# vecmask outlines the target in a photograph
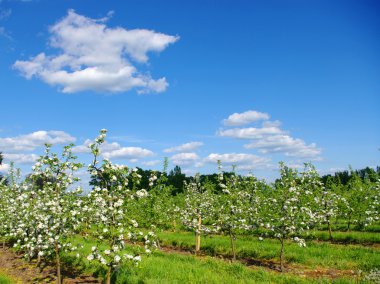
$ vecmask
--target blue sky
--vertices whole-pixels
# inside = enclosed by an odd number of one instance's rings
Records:
[[[270,179],[276,178],[278,161],[285,161],[294,167],[311,160],[322,173],[343,169],[379,165],[380,149],[380,6],[377,1],[305,1],[301,0],[255,1],[92,1],[32,0],[28,1],[2,0],[0,4],[0,69],[1,91],[0,148],[6,158],[1,170],[5,172],[11,159],[27,173],[45,142],[53,142],[57,149],[71,141],[78,145],[75,150],[84,162],[90,161],[85,147],[101,128],[108,129],[108,143],[103,150],[104,156],[117,163],[156,169],[161,169],[163,157],[168,156],[172,167],[177,163],[187,173],[216,171],[216,159],[221,159],[226,171],[234,163],[242,174],[251,171],[259,177]]]

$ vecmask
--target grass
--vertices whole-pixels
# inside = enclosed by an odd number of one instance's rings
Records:
[[[380,232],[362,232],[356,231],[346,232],[338,231],[336,232],[332,232],[333,242],[343,243],[347,244],[351,243],[352,244],[380,244]],[[329,235],[328,231],[313,231],[308,235],[304,238],[325,241],[329,241]]]
[[[333,230],[332,233],[333,241],[331,241],[335,243],[352,244],[362,244],[367,245],[376,244],[380,244],[380,231],[375,230],[376,228],[374,224],[372,227],[368,228],[368,231],[355,231],[337,230]],[[312,230],[306,234],[305,233],[302,237],[308,240],[330,241],[329,238],[329,234],[327,229],[323,227],[323,230]],[[265,234],[266,231],[262,229],[258,229],[250,233],[255,236],[259,236]],[[248,235],[243,233],[242,235]]]
[[[306,248],[301,248],[296,244],[288,242],[285,247],[285,257],[286,263],[295,264],[301,264],[311,268],[320,267],[328,267],[337,269],[352,270],[359,270],[367,271],[379,267],[380,261],[380,248],[366,247],[358,245],[342,245],[332,244],[325,242],[321,243],[315,242],[308,242]],[[247,236],[240,236],[236,241],[237,256],[240,258],[250,258],[262,260],[273,260],[279,263],[280,242],[273,239],[266,239],[259,241],[257,237]],[[209,255],[222,255],[226,256],[231,254],[230,243],[230,239],[226,236],[212,236],[208,237],[203,237],[201,241],[201,248],[203,252]],[[187,232],[163,232],[158,234],[162,245],[177,247],[188,250],[193,250],[195,246],[193,233]]]
[[[15,282],[15,281],[7,276],[1,272],[0,273],[0,284],[14,284]]]
[[[150,284],[169,283],[275,283],[366,283],[339,273],[336,279],[310,277],[314,269],[321,271],[331,269],[341,270],[368,271],[380,266],[380,248],[364,247],[360,245],[342,245],[311,241],[306,248],[302,248],[290,242],[286,244],[285,251],[286,262],[291,266],[293,272],[281,273],[269,269],[257,267],[250,268],[239,262],[232,263],[212,256],[219,255],[230,255],[230,239],[225,236],[202,237],[202,249],[206,256],[196,257],[192,255],[173,253],[155,252],[150,256],[145,256],[139,267],[125,265],[114,273],[112,283],[145,283]],[[269,239],[260,242],[257,236],[239,236],[236,242],[238,258],[251,258],[257,260],[279,262],[278,254],[281,246],[277,240]],[[102,279],[105,279],[105,268],[95,262],[89,262],[86,258],[91,251],[91,247],[100,244],[95,240],[76,236],[71,243],[84,245],[80,252],[81,258],[75,258],[76,252],[71,254],[65,254],[62,258],[65,267],[70,270],[72,268],[86,274],[91,274]],[[187,232],[162,232],[158,234],[161,240],[161,244],[179,247],[190,250],[194,248],[194,234]],[[0,283],[15,283],[0,271]],[[126,246],[126,252],[133,250],[130,246]],[[303,271],[308,276],[296,275]]]
[[[340,278],[333,281],[326,279],[306,279],[296,275],[288,273],[282,274],[278,272],[261,269],[251,269],[239,263],[231,263],[213,258],[208,256],[199,258],[191,255],[184,255],[173,253],[168,253],[156,252],[148,257],[144,257],[140,267],[134,267],[124,266],[116,272],[113,277],[113,283],[216,283],[317,283],[355,283],[353,279]],[[95,240],[86,240],[78,236],[73,242],[80,243],[84,245],[81,253],[84,257],[80,259],[68,256],[65,257],[65,262],[77,267],[81,267],[84,272],[104,277],[104,270],[98,265],[89,262],[84,258],[91,252],[91,246],[96,245]]]

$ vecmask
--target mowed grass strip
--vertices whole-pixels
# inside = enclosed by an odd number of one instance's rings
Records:
[[[349,245],[331,244],[327,242],[323,242],[309,241],[304,249],[291,242],[287,242],[285,249],[285,258],[288,265],[293,263],[305,265],[311,268],[318,267],[329,267],[344,270],[359,270],[368,271],[374,268],[378,268],[380,263],[380,248],[357,245]],[[236,249],[238,258],[249,258],[261,260],[271,260],[279,262],[280,242],[274,239],[265,239],[261,242],[258,237],[246,236],[238,236],[236,242]],[[213,256],[220,255],[227,256],[231,254],[230,238],[226,236],[215,235],[211,236],[202,237],[201,244],[201,249],[203,253]],[[195,246],[194,238],[194,234],[190,232],[162,232],[158,234],[162,245],[176,247],[188,250],[193,250]]]
[[[247,267],[239,262],[233,263],[213,258],[209,256],[199,257],[174,253],[164,253],[158,251],[149,256],[145,256],[139,267],[134,267],[124,266],[115,273],[113,279],[113,283],[217,283],[310,283],[354,283],[354,279],[345,278],[341,278],[333,280],[325,278],[314,279],[301,277],[290,273],[281,273],[261,268],[252,269]],[[78,236],[73,242],[83,244],[84,248],[80,252],[82,257],[78,259],[73,256],[68,255],[64,258],[66,262],[73,266],[80,267],[87,273],[91,273],[99,277],[104,277],[105,273],[104,269],[99,265],[86,260],[86,256],[91,252],[91,247],[98,243],[94,240],[86,240]],[[129,252],[128,246],[125,252]]]
[[[332,233],[333,238],[332,242],[335,242],[345,244],[360,244],[367,245],[376,244],[380,244],[380,232],[363,232],[355,231],[347,232],[337,231]],[[312,231],[309,235],[305,235],[305,238],[310,239],[314,239],[324,241],[329,241],[329,235],[328,231]]]

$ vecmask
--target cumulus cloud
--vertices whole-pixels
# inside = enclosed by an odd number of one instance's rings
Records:
[[[192,152],[188,152],[186,153],[179,153],[174,155],[170,158],[172,162],[176,165],[189,165],[194,164],[198,159],[199,161],[199,157],[196,153]]]
[[[168,153],[175,152],[190,152],[195,150],[202,146],[204,144],[201,142],[190,142],[177,146],[165,149],[164,148],[164,152]]]
[[[314,158],[318,157],[321,153],[321,149],[317,147],[315,143],[312,143],[308,145],[301,139],[294,138],[287,135],[274,135],[272,136],[268,136],[261,139],[245,145],[245,148],[250,149],[258,149],[259,152],[264,154],[269,153],[283,153],[287,156],[295,157],[310,158]]]
[[[269,158],[257,156],[258,155],[243,153],[226,153],[222,154],[216,153],[212,153],[202,160],[204,163],[208,163],[217,164],[218,161],[221,161],[222,165],[230,165],[228,166],[236,165],[238,170],[246,170],[263,169],[272,167],[271,161]]]
[[[33,151],[38,147],[42,147],[45,143],[52,144],[68,144],[76,141],[76,139],[67,133],[63,131],[37,131],[32,133],[18,136],[14,137],[0,138],[0,149],[5,152]]]
[[[266,135],[270,135],[279,134],[285,132],[276,126],[269,126],[265,127],[266,126],[259,128],[254,127],[242,128],[235,128],[223,130],[218,131],[219,136],[226,137],[236,138],[241,139],[257,139],[262,138]]]
[[[144,158],[149,157],[154,155],[153,151],[139,147],[122,147],[119,143],[115,142],[104,142],[100,147],[101,154],[104,158],[111,159],[113,158],[118,159],[127,159],[131,162],[137,162],[139,158]],[[73,147],[73,153],[90,153],[89,145],[93,142],[87,138],[83,144]]]
[[[308,144],[303,140],[299,138],[294,138],[286,131],[281,128],[281,122],[277,120],[273,122],[269,120],[270,116],[267,114],[251,110],[246,112],[233,114],[223,121],[224,124],[230,126],[235,126],[242,125],[261,120],[261,127],[251,127],[220,129],[217,134],[222,137],[251,140],[251,142],[243,146],[247,149],[257,149],[259,153],[265,154],[272,153],[280,153],[290,157],[305,158],[315,160],[321,160],[320,156],[322,151],[315,143]]]
[[[157,160],[153,160],[151,161],[146,161],[141,163],[145,166],[155,166],[161,163],[163,161]]]
[[[11,153],[13,154],[4,154],[4,160],[11,161],[15,163],[16,164],[31,164],[35,163],[39,156],[35,154],[25,154],[19,153],[21,154],[17,154]]]
[[[134,160],[134,162],[136,162],[138,158],[143,158],[152,156],[155,154],[151,151],[140,147],[121,147],[120,149],[112,150],[107,152],[103,152],[103,156],[108,159],[113,159],[111,158],[120,159],[127,159]]]
[[[177,41],[179,37],[144,29],[136,29],[128,30],[122,27],[108,28],[105,23],[109,18],[93,19],[77,14],[74,10],[69,10],[67,16],[48,29],[51,34],[49,45],[61,51],[56,55],[48,55],[43,52],[28,60],[19,60],[14,63],[14,68],[20,71],[22,75],[28,79],[35,77],[53,86],[59,86],[64,93],[74,93],[84,91],[92,91],[108,93],[116,93],[125,92],[137,87],[139,93],[158,92],[164,92],[168,85],[165,77],[154,79],[149,75],[138,71],[132,62],[141,63],[148,63],[148,52],[162,52],[168,45]]]
[[[259,112],[252,110],[251,110],[241,113],[235,113],[231,115],[226,119],[223,120],[223,124],[227,126],[239,126],[247,124],[261,120],[267,120],[271,117],[266,113]]]
[[[111,142],[111,143],[106,141],[102,145],[101,143],[100,149],[102,153],[110,152],[112,151],[121,149],[122,147],[119,143],[115,142]],[[72,149],[73,153],[89,153],[91,152],[89,146],[93,141],[89,139],[86,139],[82,145],[74,146]]]
[[[0,173],[7,173],[9,171],[10,167],[10,165],[5,163],[4,164],[0,164]]]

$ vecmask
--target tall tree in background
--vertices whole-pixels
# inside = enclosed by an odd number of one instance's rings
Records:
[[[177,165],[176,165],[173,170],[171,170],[168,176],[168,183],[174,186],[175,187],[175,191],[172,192],[175,194],[177,194],[183,192],[184,182],[186,178],[185,174],[184,174],[181,172],[181,168]]]

